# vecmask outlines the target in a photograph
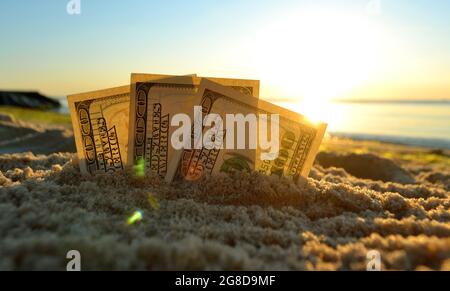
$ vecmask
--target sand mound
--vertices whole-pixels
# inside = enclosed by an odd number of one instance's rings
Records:
[[[72,131],[58,126],[53,126],[32,124],[20,121],[15,121],[11,116],[3,115],[0,118],[0,136],[2,137],[0,140],[0,154],[23,152],[32,152],[35,154],[49,154],[57,152],[75,152],[76,150]]]
[[[67,251],[74,249],[81,251],[83,269],[142,270],[336,270],[365,270],[367,250],[376,249],[381,253],[383,269],[450,269],[450,200],[448,191],[439,183],[426,185],[406,185],[389,182],[362,180],[348,174],[343,169],[315,167],[309,179],[295,183],[282,179],[262,176],[256,173],[241,173],[230,176],[220,175],[194,183],[166,184],[157,178],[138,179],[130,172],[113,175],[83,176],[69,162],[72,155],[35,156],[31,154],[0,156],[0,270],[21,269],[36,269],[65,270]],[[144,219],[130,226],[125,221],[137,209],[143,210]],[[149,203],[149,195],[159,200],[159,211]]]
[[[420,179],[431,183],[440,185],[446,189],[446,190],[450,191],[450,175],[449,173],[435,172],[431,172],[429,173],[425,173],[421,175],[420,174]]]
[[[317,156],[316,162],[324,167],[332,167],[343,168],[349,173],[356,177],[365,179],[378,180],[385,182],[395,182],[403,184],[411,184],[415,183],[414,178],[406,171],[390,160],[386,159],[370,154],[351,154],[341,155],[333,153],[323,152]]]

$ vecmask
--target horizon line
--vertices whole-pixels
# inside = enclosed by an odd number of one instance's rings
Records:
[[[327,102],[334,103],[450,103],[450,98],[430,99],[397,99],[399,98],[393,99],[373,99],[351,98],[341,98],[337,99],[332,99]],[[300,98],[296,99],[297,98],[260,98],[267,101],[274,102],[301,102],[305,99]]]

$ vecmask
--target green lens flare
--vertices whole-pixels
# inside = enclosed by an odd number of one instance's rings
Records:
[[[154,195],[150,194],[148,194],[148,201],[151,206],[154,210],[159,211],[160,207],[160,205],[158,200]]]
[[[140,158],[137,162],[134,168],[135,170],[135,175],[138,177],[145,177],[145,162],[143,158]]]
[[[138,210],[134,212],[132,216],[129,217],[127,221],[128,225],[131,225],[136,223],[137,222],[142,220],[143,218],[143,213],[139,210]]]

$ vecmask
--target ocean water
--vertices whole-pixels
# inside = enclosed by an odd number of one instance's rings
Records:
[[[58,98],[56,99],[60,102],[61,106],[58,110],[58,112],[66,114],[69,113],[68,104],[67,98]]]
[[[316,120],[322,120],[328,123],[328,133],[332,135],[361,139],[374,140],[435,148],[450,149],[450,101],[434,102],[405,101],[399,102],[332,102],[315,106],[305,106],[301,103],[287,102],[279,102],[272,100],[276,104],[306,115],[312,111]],[[60,100],[62,104],[61,112],[68,113],[66,98]]]
[[[334,102],[321,105],[314,109],[314,116],[316,120],[322,120],[328,123],[328,133],[336,135],[360,139],[366,139],[420,146],[450,149],[450,101],[435,102],[404,101],[400,102]],[[308,115],[308,111],[312,111],[306,105],[303,109],[301,104],[295,104],[291,102],[277,102],[279,105]]]

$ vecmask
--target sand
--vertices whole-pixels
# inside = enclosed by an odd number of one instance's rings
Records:
[[[329,163],[340,162],[341,168],[315,165],[309,178],[294,183],[285,179],[262,176],[256,173],[240,173],[214,176],[196,183],[167,184],[155,177],[137,178],[129,171],[113,175],[82,176],[78,168],[71,163],[72,154],[34,155],[30,153],[0,156],[0,270],[66,270],[66,253],[71,249],[80,250],[82,270],[365,270],[367,263],[366,255],[369,250],[380,251],[383,270],[450,270],[450,171],[445,167],[438,170],[426,165],[394,163],[375,155],[357,154],[340,155],[329,151],[323,154]],[[364,165],[369,162],[380,166],[380,171],[371,170],[384,179],[362,179],[348,173],[343,168],[353,169],[358,164]],[[130,226],[126,221],[138,208],[143,212],[143,219]],[[149,202],[149,195],[159,201],[159,206]]]
[[[0,154],[23,152],[32,152],[36,154],[51,154],[57,152],[75,152],[76,150],[72,130],[64,126],[53,124],[44,124],[27,122],[20,120],[16,120],[13,116],[6,114],[0,113]]]

